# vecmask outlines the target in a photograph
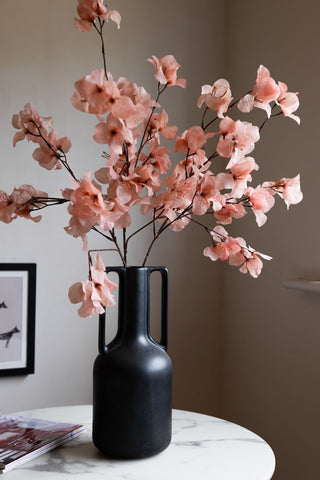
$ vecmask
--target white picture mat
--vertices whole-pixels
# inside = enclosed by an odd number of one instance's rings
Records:
[[[21,331],[18,333],[14,333],[10,340],[8,348],[6,348],[6,340],[0,340],[0,370],[5,369],[24,368],[27,364],[27,325],[28,291],[28,271],[0,271],[0,304],[4,301],[8,308],[0,308],[0,334],[10,331],[16,326]]]

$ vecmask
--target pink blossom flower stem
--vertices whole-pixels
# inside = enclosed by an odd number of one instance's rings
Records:
[[[210,122],[206,124],[203,128],[204,131],[217,120],[218,120],[219,117],[217,116],[213,118]]]
[[[283,112],[281,111],[277,113],[272,115],[271,115],[270,119],[271,118],[278,116],[283,115]]]
[[[124,228],[122,229],[123,235],[123,253],[124,251],[123,255],[125,264],[127,264],[127,249],[126,232],[126,228]]]
[[[251,255],[254,251],[255,250],[251,248],[246,245],[247,246],[241,246],[241,253],[244,250],[248,251]],[[221,238],[223,242],[227,240],[228,238],[228,237],[219,232],[215,231],[215,235],[217,235]],[[212,238],[213,244],[216,244],[216,242]],[[244,257],[246,256],[243,253]]]
[[[146,263],[152,248],[159,235],[160,234],[156,234],[153,239],[148,249],[142,265],[142,267],[144,267]]]
[[[101,235],[108,240],[113,242],[113,238],[110,237],[99,230],[94,226],[92,226],[91,229],[92,230],[96,232]]]
[[[151,157],[152,159],[151,154],[149,154],[145,161],[142,163],[142,166],[146,165],[149,161],[150,159]]]
[[[268,116],[264,121],[259,128],[259,131],[260,133],[262,129],[265,125],[269,119]]]
[[[117,239],[114,229],[110,231],[111,237],[110,237],[99,230],[94,226],[92,226],[91,229],[101,235],[108,240],[113,242],[114,243],[116,248],[115,250],[118,252],[122,262],[125,267],[126,265],[126,261],[123,254],[122,253],[119,245]]]
[[[252,208],[252,205],[250,201],[249,197],[245,196],[247,197],[242,197],[242,198],[237,200],[233,198],[230,198],[226,200],[226,204],[240,204],[244,206],[245,207]]]
[[[161,233],[165,230],[168,222],[168,219],[166,219],[162,226],[157,233],[155,230],[155,223],[153,227],[154,236],[152,241],[150,244],[143,262],[141,266],[145,266],[146,263],[152,248],[155,242],[158,238]]]
[[[125,141],[123,145],[124,147],[125,156],[126,158],[125,165],[127,169],[127,175],[131,174],[130,173],[130,164],[129,157],[128,146],[126,142]]]
[[[138,151],[136,160],[134,168],[136,168],[137,165],[139,160],[140,155],[144,145],[145,145],[144,141],[146,134],[148,130],[151,119],[156,107],[154,106],[151,111],[150,115],[143,133]],[[161,85],[159,81],[158,84],[158,92],[157,97],[155,101],[158,102],[160,95],[164,92],[168,85],[168,83],[166,83],[161,89]]]
[[[211,125],[216,121],[217,121],[219,117],[218,116],[214,117],[211,121],[204,126],[204,118],[206,113],[208,109],[208,107],[206,107],[206,108],[203,115],[202,122],[202,127],[204,131]],[[243,97],[243,96],[241,97],[229,105],[228,110],[232,109]],[[250,94],[252,90],[250,90],[244,95]]]
[[[185,175],[186,179],[188,178],[187,163],[187,162],[189,155],[190,150],[188,147],[185,159]]]
[[[202,227],[202,228],[206,230],[206,231],[210,236],[212,238],[209,227],[206,225],[194,219],[191,215],[189,216],[187,215],[186,217],[191,221],[196,224]]]
[[[62,164],[66,169],[70,175],[71,175],[73,179],[79,183],[81,183],[80,182],[75,175],[70,166],[68,163],[67,158],[63,150],[61,150],[63,158],[60,155],[60,160]]]
[[[46,138],[42,135],[40,127],[32,120],[31,119],[31,123],[38,129],[39,134],[35,134],[29,131],[27,131],[28,134],[33,136],[36,137],[40,137],[45,143],[48,147],[53,153],[55,157],[61,161],[62,165],[66,168],[68,172],[72,177],[73,179],[79,183],[80,183],[78,179],[76,177],[68,163],[67,158],[63,150],[61,150],[61,154],[58,153]]]
[[[232,109],[236,104],[238,104],[241,99],[242,98],[247,95],[252,93],[252,90],[250,90],[247,92],[241,97],[235,101],[230,104],[228,108],[228,110]]]
[[[153,219],[148,222],[131,234],[126,240],[126,249],[130,239],[134,236],[139,233],[150,225],[154,224],[153,225],[153,232],[154,236],[156,234],[155,229],[155,224],[156,220],[163,218],[161,217],[163,210],[162,208],[160,214],[156,216],[155,212],[157,211],[154,208]]]
[[[113,251],[117,252],[117,249],[91,249],[89,250],[88,251],[88,260],[89,270],[88,279],[91,280],[92,280],[91,275],[91,268],[93,265],[93,263],[91,255],[94,252],[100,252]]]
[[[206,114],[209,109],[207,105],[203,113],[201,124],[202,129],[205,130],[204,123],[205,118]]]
[[[126,259],[125,259],[123,254],[122,253],[119,245],[117,239],[116,235],[114,231],[114,229],[112,229],[110,233],[111,233],[111,238],[115,245],[120,257],[123,264],[123,266],[127,266]]]
[[[217,157],[218,156],[220,155],[216,152],[214,152],[204,163],[203,165],[205,165],[213,159]]]
[[[144,146],[154,138],[154,135],[150,135],[150,132],[149,132],[147,137],[143,143],[143,144],[141,148],[143,149]]]
[[[101,48],[103,60],[104,70],[106,78],[106,80],[108,80],[108,76],[107,72],[106,61],[105,47],[104,43],[103,34],[102,32],[105,21],[102,21],[99,17],[98,20],[100,29],[99,30],[94,21],[92,22],[93,26],[97,32],[100,37],[101,43]]]
[[[281,112],[277,113],[279,114],[271,115],[271,116],[266,118],[259,128],[259,132],[261,132],[262,129],[270,118],[274,117],[275,116],[281,115],[283,113]],[[276,104],[273,105],[271,110],[273,110],[276,106]]]
[[[164,232],[167,228],[178,220],[182,219],[184,217],[188,214],[192,207],[192,203],[181,212],[175,219],[169,222],[166,220],[159,229],[157,233],[155,233],[154,237],[150,244],[143,262],[141,266],[145,266],[146,263],[152,248],[157,239],[159,238],[160,234]]]
[[[183,217],[187,216],[192,208],[193,203],[192,203],[187,207],[173,220],[167,223],[165,221],[164,223],[160,228],[158,232],[159,235],[161,233],[174,223],[178,220],[182,219]]]
[[[63,198],[47,197],[32,197],[32,198],[22,205],[16,210],[22,209],[27,205],[31,205],[36,208],[31,209],[33,210],[40,210],[49,206],[58,205],[68,202],[70,201],[68,200]]]
[[[153,221],[152,225],[153,229],[153,234],[155,237],[156,233],[156,223],[155,225],[156,217],[156,210],[154,207],[153,212]]]

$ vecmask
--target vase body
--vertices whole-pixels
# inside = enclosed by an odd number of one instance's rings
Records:
[[[118,331],[111,343],[105,346],[105,314],[100,315],[99,334],[99,354],[94,363],[93,390],[93,442],[101,453],[116,458],[141,458],[153,455],[165,449],[171,441],[172,406],[171,402],[172,380],[172,363],[166,352],[167,344],[167,300],[168,296],[167,271],[164,267],[110,267],[107,272],[114,271],[119,275],[118,320]],[[149,294],[150,276],[153,271],[160,271],[162,278],[162,307],[161,318],[162,326],[161,339],[159,344],[151,338],[149,326]]]

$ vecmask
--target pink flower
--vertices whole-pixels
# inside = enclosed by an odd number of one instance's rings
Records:
[[[176,142],[174,149],[174,152],[178,152],[181,151],[186,154],[193,154],[197,152],[206,142],[206,140],[214,135],[213,133],[205,133],[203,129],[199,126],[194,126],[185,131],[181,135],[177,137]]]
[[[71,201],[68,208],[71,218],[68,225],[65,229],[67,233],[76,237],[81,237],[84,242],[84,248],[86,248],[86,234],[90,231],[93,226],[98,225],[104,230],[111,230],[114,226],[114,220],[111,211],[113,207],[113,203],[104,201],[99,185],[91,181],[90,176],[90,172],[86,172],[80,183],[71,180],[72,188],[63,190],[63,197]]]
[[[185,227],[190,221],[190,219],[182,214],[191,213],[192,203],[197,187],[197,179],[195,175],[185,179],[185,169],[180,165],[176,165],[172,172],[171,176],[166,177],[164,182],[167,188],[164,192],[159,193],[155,198],[149,199],[145,199],[141,202],[142,206],[142,212],[144,215],[152,208],[157,208],[158,212],[161,212],[161,218],[157,221],[162,222],[168,219],[170,222],[170,228],[175,231],[178,231]]]
[[[82,304],[78,310],[79,317],[86,318],[92,317],[96,313],[100,314],[105,311],[100,302],[100,299],[94,287],[93,282],[87,280],[83,282],[78,282],[72,285],[69,289],[69,298],[72,304],[76,304],[81,302]]]
[[[222,224],[231,224],[232,220],[232,218],[234,218],[238,219],[243,217],[247,213],[244,207],[240,204],[236,204],[228,203],[230,204],[225,204],[221,209],[214,211],[214,215],[218,222]]]
[[[276,182],[264,182],[262,185],[263,188],[267,188],[271,194],[277,193],[284,199],[288,209],[291,204],[296,204],[300,202],[303,198],[303,194],[301,190],[300,183],[300,173],[296,177],[292,178],[283,178]]]
[[[176,218],[172,224],[169,227],[172,231],[177,232],[178,232],[184,229],[190,222],[190,218],[186,216],[179,218],[179,214],[183,212],[180,211],[176,211]]]
[[[117,229],[128,228],[131,224],[131,219],[129,213],[130,207],[129,207],[119,200],[120,199],[115,198],[113,201],[113,207],[110,213],[112,213],[112,217],[114,221],[114,225]]]
[[[168,140],[172,140],[175,136],[177,132],[178,128],[175,126],[167,126],[168,120],[168,116],[164,108],[161,114],[157,113],[153,113],[150,120],[148,129],[151,136],[155,136],[158,137],[158,133],[160,132],[164,138]]]
[[[97,253],[94,267],[90,268],[91,275],[91,280],[87,280],[84,282],[78,282],[71,286],[69,290],[69,298],[72,304],[83,303],[78,310],[79,317],[88,318],[97,313],[100,314],[104,312],[104,306],[115,306],[115,301],[111,291],[118,287],[117,285],[109,280],[105,271],[105,267],[100,255]]]
[[[102,195],[101,191],[96,184],[92,183],[90,176],[90,172],[85,172],[85,175],[81,181],[80,184],[76,184],[77,186],[72,192],[70,196],[72,214],[80,218],[95,215],[100,215],[105,213],[105,206]]]
[[[261,272],[263,265],[261,258],[267,260],[271,260],[271,257],[254,250],[246,245],[244,239],[240,237],[236,238],[229,237],[228,233],[222,226],[216,226],[211,233],[213,238],[213,245],[204,249],[204,255],[209,257],[212,261],[221,260],[229,260],[229,264],[233,266],[240,266],[240,273],[249,273],[252,277],[257,278]]]
[[[202,215],[206,213],[210,206],[210,202],[215,199],[217,193],[215,183],[215,178],[211,172],[206,172],[198,184],[198,190],[197,194],[194,198],[193,205],[193,213],[196,215]]]
[[[95,70],[89,75],[83,77],[78,81],[75,84],[76,91],[71,98],[72,105],[77,109],[83,112],[98,114],[106,113],[111,110],[116,100],[120,98],[120,92],[116,83],[111,79],[107,81],[104,70],[101,68]]]
[[[167,147],[159,145],[157,140],[155,139],[156,140],[149,144],[149,154],[150,160],[155,168],[158,168],[161,174],[166,174],[170,168],[171,166],[171,162],[169,157],[168,154],[170,151]]]
[[[100,298],[101,304],[104,306],[115,306],[115,301],[111,291],[116,289],[117,285],[113,282],[108,279],[106,272],[106,268],[99,253],[96,256],[95,265],[90,268],[92,281],[94,285],[94,287],[98,294]]]
[[[201,94],[197,102],[199,109],[205,101],[208,108],[214,111],[216,111],[219,118],[223,118],[223,114],[227,111],[232,100],[230,85],[228,81],[224,79],[219,79],[212,86],[208,85],[203,85],[202,87]]]
[[[54,169],[61,169],[60,157],[62,153],[66,153],[70,150],[71,146],[71,142],[69,138],[65,137],[61,138],[53,128],[46,139],[46,142],[42,140],[39,144],[40,146],[33,153],[33,158],[38,161],[39,165],[49,170]]]
[[[255,161],[252,157],[242,157],[234,163],[231,167],[231,173],[219,173],[216,177],[216,186],[218,190],[231,189],[230,196],[236,198],[241,198],[244,193],[247,187],[247,182],[252,181],[251,172],[254,170],[258,170],[259,168]]]
[[[45,201],[48,196],[46,192],[39,191],[30,185],[22,185],[18,188],[15,188],[9,197],[4,191],[0,191],[0,220],[6,223],[9,223],[18,216],[37,222],[41,220],[42,216],[40,215],[32,217],[30,213],[38,208],[45,206]],[[39,199],[35,206],[30,201],[36,197]]]
[[[220,130],[222,133],[217,146],[217,153],[224,158],[232,157],[234,159],[228,163],[227,168],[231,168],[239,157],[234,157],[234,155],[238,150],[240,158],[252,152],[255,146],[255,143],[260,139],[259,128],[248,122],[243,122],[239,120],[235,122],[227,117],[220,122]]]
[[[133,173],[133,177],[132,181],[137,185],[144,186],[147,190],[149,196],[151,196],[162,188],[162,183],[160,179],[159,172],[153,168],[153,165],[149,164],[147,165],[143,165],[136,167]],[[128,178],[132,177],[130,175]]]
[[[148,92],[143,87],[139,87],[134,83],[130,82],[129,80],[122,76],[117,82],[117,86],[122,96],[128,97],[132,100],[135,105],[141,104],[146,108],[158,107],[160,106],[157,102],[153,100]]]
[[[258,69],[257,74],[256,83],[253,89],[252,93],[256,100],[263,102],[270,102],[276,100],[280,92],[279,87],[275,81],[270,75],[270,73],[268,69],[261,64]]]
[[[243,250],[243,252],[245,260],[243,264],[239,270],[242,273],[249,273],[253,278],[257,278],[260,274],[263,267],[263,263],[261,259],[262,258],[266,260],[270,260],[273,258],[256,251],[253,251]]]
[[[126,127],[123,124],[120,120],[111,114],[109,114],[106,121],[101,123],[97,124],[95,128],[95,133],[93,137],[96,142],[100,144],[108,144],[112,152],[121,155],[123,151],[123,145],[126,140],[129,144],[133,143],[133,139],[132,132]]]
[[[296,93],[287,92],[288,89],[286,84],[282,82],[279,82],[280,92],[279,96],[276,102],[281,108],[283,115],[291,118],[300,124],[300,118],[292,113],[299,108],[299,103],[298,94]]]
[[[113,10],[108,11],[107,7],[105,7],[102,0],[78,0],[77,11],[80,19],[75,18],[74,23],[75,27],[81,32],[87,32],[91,29],[92,25],[96,18],[100,18],[108,22],[109,18],[116,23],[119,30],[121,18],[120,15],[117,11]]]
[[[16,206],[15,204],[8,194],[4,191],[0,190],[0,221],[4,222],[5,223],[9,223],[17,217],[15,214]]]
[[[219,259],[223,261],[228,259],[230,255],[235,255],[242,249],[236,239],[229,237],[228,232],[221,226],[216,226],[211,233],[213,238],[213,245],[204,249],[203,254],[208,257],[213,261],[215,261]]]
[[[17,142],[22,140],[27,136],[28,141],[39,142],[40,134],[46,136],[48,131],[52,126],[52,117],[41,117],[35,109],[32,103],[28,103],[24,106],[24,110],[22,110],[17,114],[13,115],[12,122],[13,127],[21,130],[15,134],[13,141],[13,146],[16,146]]]
[[[300,202],[303,198],[303,193],[301,192],[300,183],[300,174],[297,175],[297,176],[291,179],[290,178],[284,179],[283,186],[283,190],[282,194],[288,209],[291,204],[296,204]]]
[[[61,165],[60,161],[61,157],[71,149],[71,142],[68,137],[61,138],[53,128],[48,135],[48,130],[52,128],[52,117],[41,117],[30,102],[24,106],[24,110],[23,110],[13,116],[12,123],[14,127],[22,130],[16,133],[13,140],[13,145],[15,146],[17,142],[27,137],[28,140],[38,144],[40,146],[33,152],[33,158],[40,163],[39,165],[49,170],[54,168],[61,169]]]
[[[233,178],[234,184],[231,193],[231,195],[237,198],[241,197],[247,187],[247,182],[252,182],[251,172],[254,170],[258,170],[259,168],[255,161],[252,157],[244,157],[237,161],[231,168],[231,173]]]
[[[112,109],[112,114],[116,117],[123,120],[126,126],[131,129],[135,127],[146,118],[149,114],[149,107],[143,104],[135,104],[129,97],[125,96],[121,96],[115,103]]]
[[[173,170],[171,176],[165,178],[164,182],[168,190],[164,194],[164,203],[171,207],[175,208],[179,210],[183,210],[190,205],[191,207],[192,200],[196,192],[197,184],[197,179],[193,176],[185,179],[185,170],[181,165],[176,165]]]
[[[155,56],[146,60],[154,65],[157,70],[155,76],[155,77],[159,82],[161,84],[167,84],[171,86],[175,85],[180,86],[185,89],[186,85],[186,80],[182,78],[177,79],[177,71],[180,66],[172,55],[167,55],[159,59]]]
[[[268,189],[259,186],[254,189],[250,187],[243,193],[249,198],[252,208],[254,214],[256,218],[257,225],[260,226],[264,225],[267,220],[267,216],[265,214],[273,207],[275,202],[274,198]]]
[[[254,107],[262,109],[266,111],[269,118],[271,114],[271,108],[270,103],[277,100],[281,91],[279,86],[276,82],[270,75],[270,73],[268,69],[261,64],[257,72],[256,83],[252,90],[252,94],[247,94],[238,102],[238,106],[239,110],[245,113],[251,111]]]

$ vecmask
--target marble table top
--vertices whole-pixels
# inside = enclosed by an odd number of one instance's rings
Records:
[[[172,442],[166,450],[155,456],[140,460],[116,460],[103,457],[96,449],[91,441],[92,406],[86,405],[76,406],[58,407],[19,412],[20,415],[56,421],[83,424],[87,431],[77,438],[58,448],[6,473],[4,479],[9,480],[136,480],[190,480],[196,478],[200,480],[271,480],[275,466],[275,458],[272,450],[264,440],[243,427],[218,418],[186,411],[173,410],[173,435]]]

